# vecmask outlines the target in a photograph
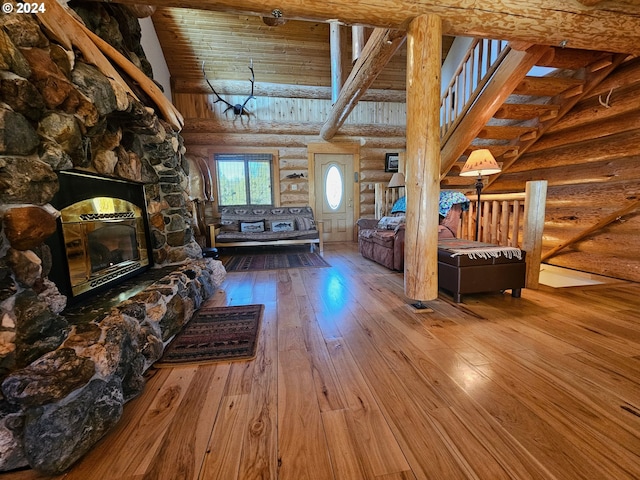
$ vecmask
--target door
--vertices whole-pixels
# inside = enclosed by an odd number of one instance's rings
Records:
[[[324,242],[353,241],[354,223],[354,180],[353,155],[349,154],[323,153],[315,153],[314,158],[314,179],[316,192],[314,210],[316,218],[323,221]]]

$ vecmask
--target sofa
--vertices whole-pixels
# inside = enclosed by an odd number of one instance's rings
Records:
[[[358,246],[360,254],[364,257],[374,261],[392,270],[402,271],[404,267],[404,246],[405,228],[404,224],[399,225],[393,229],[387,229],[386,226],[378,228],[379,221],[375,219],[370,219],[362,218],[357,221],[358,229]]]
[[[392,206],[391,215],[378,220],[366,218],[362,218],[357,221],[358,229],[358,246],[360,254],[365,258],[372,260],[392,270],[404,271],[404,253],[406,198],[402,197]],[[440,193],[439,210],[440,221],[438,228],[438,239],[456,238],[461,213],[469,208],[469,201],[461,192],[443,191]]]
[[[212,240],[212,247],[230,247],[280,245],[294,245],[309,244],[311,249],[318,248],[321,253],[323,252],[322,223],[315,221],[313,211],[310,206],[293,207],[271,207],[239,206],[241,207],[222,207],[219,226],[215,230]]]

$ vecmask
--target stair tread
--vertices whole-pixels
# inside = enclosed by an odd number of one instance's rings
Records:
[[[580,79],[557,77],[537,77],[527,76],[512,93],[519,95],[544,96],[553,96],[558,95],[571,88],[584,84],[584,81]]]

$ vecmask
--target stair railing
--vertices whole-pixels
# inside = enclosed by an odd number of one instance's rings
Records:
[[[483,194],[479,206],[477,200],[477,195],[467,195],[471,203],[468,211],[463,213],[461,229],[459,234],[461,238],[474,240],[475,232],[476,214],[477,208],[481,209],[479,236],[478,241],[504,246],[519,247],[522,243],[521,233],[524,216],[525,192],[503,194]]]
[[[507,41],[484,39],[474,39],[453,76],[448,86],[444,91],[441,100],[440,114],[441,118],[441,144],[445,143],[447,138],[474,103],[510,49]]]
[[[481,208],[480,231],[478,241],[519,248],[527,252],[526,260],[527,266],[527,288],[537,288],[542,252],[542,242],[545,219],[545,210],[547,191],[547,180],[528,181],[524,192],[497,194],[482,194],[479,206],[476,195],[466,195],[471,202],[469,210],[462,214],[458,237],[473,240],[475,235],[476,208]]]

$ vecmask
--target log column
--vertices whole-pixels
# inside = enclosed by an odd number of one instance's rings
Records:
[[[340,33],[340,23],[337,21],[330,21],[330,46],[331,68],[331,80],[332,104],[335,104],[338,99],[342,85],[342,53]]]
[[[405,239],[405,295],[411,299],[426,301],[436,299],[438,295],[437,267],[438,213],[439,192],[440,152],[439,116],[441,69],[441,44],[442,28],[441,19],[434,15],[423,15],[416,18],[410,23],[407,34],[407,148],[405,166],[407,209]]]

